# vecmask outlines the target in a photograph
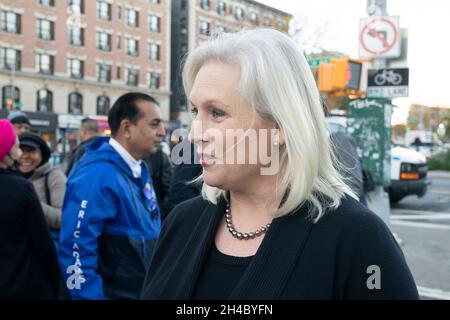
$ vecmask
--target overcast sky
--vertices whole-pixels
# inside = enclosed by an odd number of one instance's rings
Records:
[[[409,37],[408,60],[408,65],[410,69],[409,90],[409,98],[394,99],[394,103],[402,108],[396,112],[395,117],[400,121],[406,119],[407,105],[415,102],[430,105],[440,104],[450,106],[450,17],[450,0],[429,0],[425,1],[413,0],[387,0],[387,10],[389,15],[400,15],[400,28],[408,28]],[[358,57],[358,44],[359,22],[360,18],[367,17],[366,10],[366,0],[258,0],[260,2],[287,12],[291,14],[300,21],[305,21],[306,26],[305,37],[314,39],[315,33],[322,47],[329,50],[335,50],[348,54],[352,57]]]

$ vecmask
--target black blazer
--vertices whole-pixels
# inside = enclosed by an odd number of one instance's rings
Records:
[[[381,219],[352,198],[346,197],[338,209],[329,212],[315,224],[308,217],[309,206],[305,204],[292,214],[274,219],[256,254],[229,298],[234,299],[418,299],[418,292],[401,250],[388,228]],[[163,227],[143,288],[142,299],[191,299],[202,267],[213,242],[218,223],[225,211],[225,201],[221,200],[217,206],[205,201],[200,196],[178,205],[168,217]],[[380,282],[374,280],[373,264],[379,267]],[[369,289],[370,284],[379,283],[380,289]]]
[[[62,277],[56,253],[56,249],[51,238],[39,199],[31,182],[10,172],[0,169],[0,300],[5,299],[57,299],[58,291]]]

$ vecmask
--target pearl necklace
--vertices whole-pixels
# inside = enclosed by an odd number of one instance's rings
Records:
[[[229,232],[230,232],[232,236],[240,240],[247,240],[252,239],[256,237],[258,237],[267,232],[267,231],[270,226],[270,224],[268,224],[253,232],[245,233],[239,232],[235,229],[233,225],[232,220],[230,209],[230,205],[231,204],[227,203],[226,213],[225,218],[226,216],[225,222]]]

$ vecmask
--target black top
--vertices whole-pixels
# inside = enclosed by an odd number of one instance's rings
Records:
[[[144,160],[148,167],[149,171],[151,175],[152,184],[154,188],[157,198],[160,209],[161,219],[164,219],[173,208],[173,206],[170,202],[169,195],[169,191],[173,168],[168,155],[164,153],[160,148],[155,153],[151,154]]]
[[[55,247],[52,241],[38,197],[32,184],[23,178],[0,169],[0,299],[52,299],[57,297],[59,284],[61,275]]]
[[[228,298],[234,289],[244,273],[252,258],[252,256],[246,257],[238,257],[226,255],[218,250],[215,244],[214,244],[211,249],[199,278],[197,286],[194,292],[193,299],[200,300],[206,300],[210,299],[217,300],[223,300]]]
[[[82,142],[72,150],[72,151],[69,155],[68,163],[67,165],[65,174],[68,177],[74,166],[81,158],[84,154],[89,145],[95,141],[98,137],[94,136]]]
[[[252,299],[256,300],[273,299],[418,299],[417,289],[402,252],[391,232],[380,218],[352,198],[346,196],[338,209],[330,211],[315,224],[309,219],[310,206],[306,203],[293,213],[273,220],[258,250],[229,296],[229,299]],[[195,288],[199,285],[201,271],[207,260],[209,251],[212,246],[217,228],[227,206],[223,198],[216,206],[200,198],[196,197],[179,205],[170,213],[163,226],[143,287],[142,299],[194,299]]]

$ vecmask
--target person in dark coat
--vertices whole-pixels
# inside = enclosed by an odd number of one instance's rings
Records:
[[[356,142],[351,136],[343,132],[332,132],[330,135],[334,152],[338,161],[338,170],[344,178],[346,182],[359,199],[364,193],[363,186],[363,180],[361,163],[358,156]]]
[[[378,216],[360,204],[357,197],[333,165],[331,147],[316,83],[304,55],[291,38],[274,29],[255,29],[223,34],[201,45],[189,53],[183,71],[186,94],[192,106],[193,119],[189,139],[196,144],[202,168],[202,195],[179,204],[168,216],[161,231],[143,287],[141,298],[146,299],[251,300],[284,299],[418,299],[417,288],[402,252],[389,229]]]
[[[57,299],[61,276],[55,248],[49,233],[44,215],[37,195],[32,184],[12,171],[20,157],[21,153],[18,140],[11,123],[6,120],[0,120],[0,201],[1,205],[0,216],[0,299]]]
[[[20,136],[22,133],[26,133],[30,131],[31,124],[27,114],[19,110],[14,110],[10,112],[8,116],[8,120],[13,124],[16,134]]]
[[[84,155],[85,151],[94,141],[98,136],[98,125],[95,119],[85,118],[81,121],[80,130],[80,144],[74,148],[69,156],[69,158],[66,170],[66,176],[68,177],[73,167],[78,160]]]
[[[172,177],[169,190],[169,201],[174,206],[182,202],[198,196],[200,195],[201,185],[192,182],[202,174],[202,168],[196,160],[196,154],[194,145],[190,143],[188,139],[183,139],[177,146],[181,147],[178,155],[175,151],[175,156],[179,156],[183,159],[183,150],[190,150],[190,156],[188,161],[180,163],[174,166]]]
[[[163,148],[159,148],[156,152],[151,154],[144,160],[148,166],[151,177],[152,183],[154,187],[160,208],[161,214],[161,219],[165,219],[173,206],[170,202],[169,197],[169,190],[172,173],[173,168],[168,155],[161,149]]]

